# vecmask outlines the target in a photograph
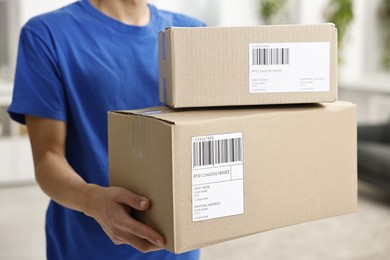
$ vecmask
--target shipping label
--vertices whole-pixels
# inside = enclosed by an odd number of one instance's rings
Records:
[[[330,87],[330,42],[296,42],[294,43],[249,43],[249,93],[266,93],[289,92],[322,92],[329,91]]]
[[[244,214],[243,179],[243,142],[242,133],[231,133],[226,134],[192,137],[192,221],[199,221],[241,214]]]

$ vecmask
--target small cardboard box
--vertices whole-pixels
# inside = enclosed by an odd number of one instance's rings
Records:
[[[337,98],[338,77],[337,48],[337,30],[333,24],[318,24],[316,25],[278,25],[268,26],[234,27],[169,28],[159,33],[159,81],[160,101],[173,108],[273,104],[334,102]]]
[[[109,113],[109,159],[110,185],[123,187],[151,199],[152,207],[146,213],[137,216],[140,220],[163,234],[166,238],[168,251],[178,253],[268,230],[343,214],[355,212],[357,206],[356,105],[344,102],[321,104],[295,105],[276,107],[272,106],[234,109],[222,109],[190,111],[172,111],[165,106],[143,110],[127,111],[114,111]]]

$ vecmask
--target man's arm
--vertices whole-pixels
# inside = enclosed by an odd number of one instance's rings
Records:
[[[66,207],[82,212],[87,215],[94,218],[101,226],[106,233],[115,244],[129,244],[142,252],[154,251],[160,249],[164,244],[164,238],[158,233],[149,227],[133,219],[129,213],[131,209],[146,210],[150,207],[150,201],[146,198],[140,196],[122,188],[116,187],[103,187],[92,184],[87,184],[73,169],[67,161],[65,156],[66,126],[64,122],[55,120],[47,119],[31,116],[26,116],[26,123],[31,143],[35,168],[36,179],[42,190],[56,202]]]

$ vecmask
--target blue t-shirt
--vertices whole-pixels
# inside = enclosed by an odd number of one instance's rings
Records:
[[[108,187],[107,122],[107,110],[134,109],[160,105],[158,94],[158,53],[157,43],[158,32],[169,26],[205,26],[202,22],[186,16],[160,10],[149,4],[151,19],[147,26],[132,26],[126,25],[103,14],[93,7],[88,0],[76,2],[58,10],[32,18],[21,30],[13,99],[9,111],[11,117],[21,123],[25,122],[24,114],[64,121],[67,125],[66,154],[67,160],[77,173],[87,182]],[[197,259],[200,251],[194,251],[180,255],[174,255],[165,250],[144,254],[127,245],[118,246],[112,243],[95,220],[79,212],[65,208],[51,201],[46,215],[47,259],[161,259]]]

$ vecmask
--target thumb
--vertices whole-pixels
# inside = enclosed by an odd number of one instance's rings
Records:
[[[132,208],[143,211],[148,209],[149,208],[151,204],[149,199],[134,193],[128,190],[121,188],[120,189],[120,196],[118,196],[118,202],[125,204],[131,207]]]

